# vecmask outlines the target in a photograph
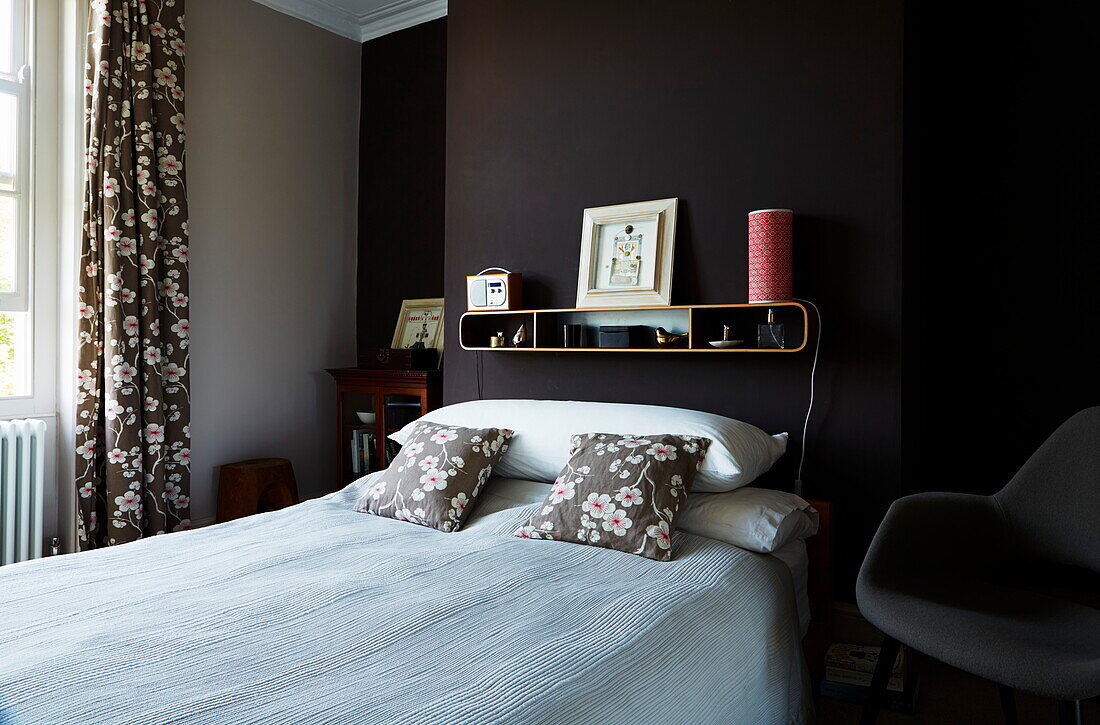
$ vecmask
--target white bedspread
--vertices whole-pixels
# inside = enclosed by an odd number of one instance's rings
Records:
[[[676,560],[669,563],[570,543],[524,540],[509,535],[531,507],[504,510],[484,517],[468,530],[449,534],[349,510],[356,491],[351,487],[335,495],[239,521],[77,555],[57,557],[0,568],[0,723],[268,723],[473,724],[803,723],[811,705],[789,572],[780,561],[700,537],[678,534],[674,539]]]

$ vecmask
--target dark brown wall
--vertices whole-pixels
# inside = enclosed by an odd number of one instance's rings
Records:
[[[448,22],[447,224],[446,235],[447,358],[444,396],[450,401],[476,398],[475,355],[458,349],[456,323],[465,306],[464,276],[496,264],[523,273],[528,307],[574,305],[581,215],[585,207],[677,196],[680,200],[674,291],[674,303],[738,302],[746,299],[746,212],[760,207],[788,206],[796,209],[796,294],[819,302],[825,318],[817,406],[810,430],[804,495],[835,500],[840,512],[840,583],[850,587],[866,544],[900,479],[900,286],[901,2],[809,0],[800,3],[628,0],[522,3],[511,0],[452,0]],[[811,356],[641,356],[542,354],[515,356],[484,354],[484,396],[644,402],[702,409],[742,418],[772,431],[790,431],[796,442],[772,484],[789,486],[807,395]]]
[[[905,70],[905,427],[906,492],[933,489],[989,493],[1000,488],[1044,439],[1073,412],[1100,403],[1100,356],[1087,338],[1100,316],[1096,279],[1100,266],[1096,201],[1100,194],[1100,112],[1089,89],[1095,87],[1095,49],[1100,43],[1095,4],[1081,0],[1000,3],[994,8],[931,0],[907,4]]]
[[[366,42],[362,49],[362,96],[360,150],[357,334],[359,348],[390,345],[402,299],[443,296],[443,264],[446,110],[446,19],[440,19]]]

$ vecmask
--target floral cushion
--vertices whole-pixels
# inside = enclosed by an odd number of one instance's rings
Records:
[[[356,511],[403,520],[448,532],[457,530],[463,525],[471,505],[490,477],[493,467],[505,452],[514,431],[494,428],[476,429],[442,425],[425,422],[417,426],[387,470],[375,480],[356,504]]]
[[[706,438],[667,434],[636,436],[590,433],[572,436],[571,458],[553,485],[543,507],[514,533],[519,537],[555,539],[613,549],[664,561],[671,560],[671,534],[675,529],[677,516],[711,441]]]

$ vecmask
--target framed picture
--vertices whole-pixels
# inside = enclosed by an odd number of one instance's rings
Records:
[[[403,300],[391,347],[396,348],[433,348],[441,352],[443,348],[443,326],[444,304],[443,298],[426,298]]]
[[[620,306],[658,307],[670,305],[676,220],[677,198],[585,209],[583,219],[576,308]]]

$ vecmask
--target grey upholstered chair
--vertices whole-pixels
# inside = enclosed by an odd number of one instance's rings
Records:
[[[1058,699],[1062,723],[1081,723],[1080,701],[1100,694],[1100,554],[1100,406],[1077,413],[1057,429],[1002,490],[991,496],[929,492],[901,498],[891,506],[873,541],[859,574],[856,593],[862,615],[887,635],[861,721],[873,724],[899,641],[938,660],[999,684],[1006,722],[1015,723],[1014,688]]]

